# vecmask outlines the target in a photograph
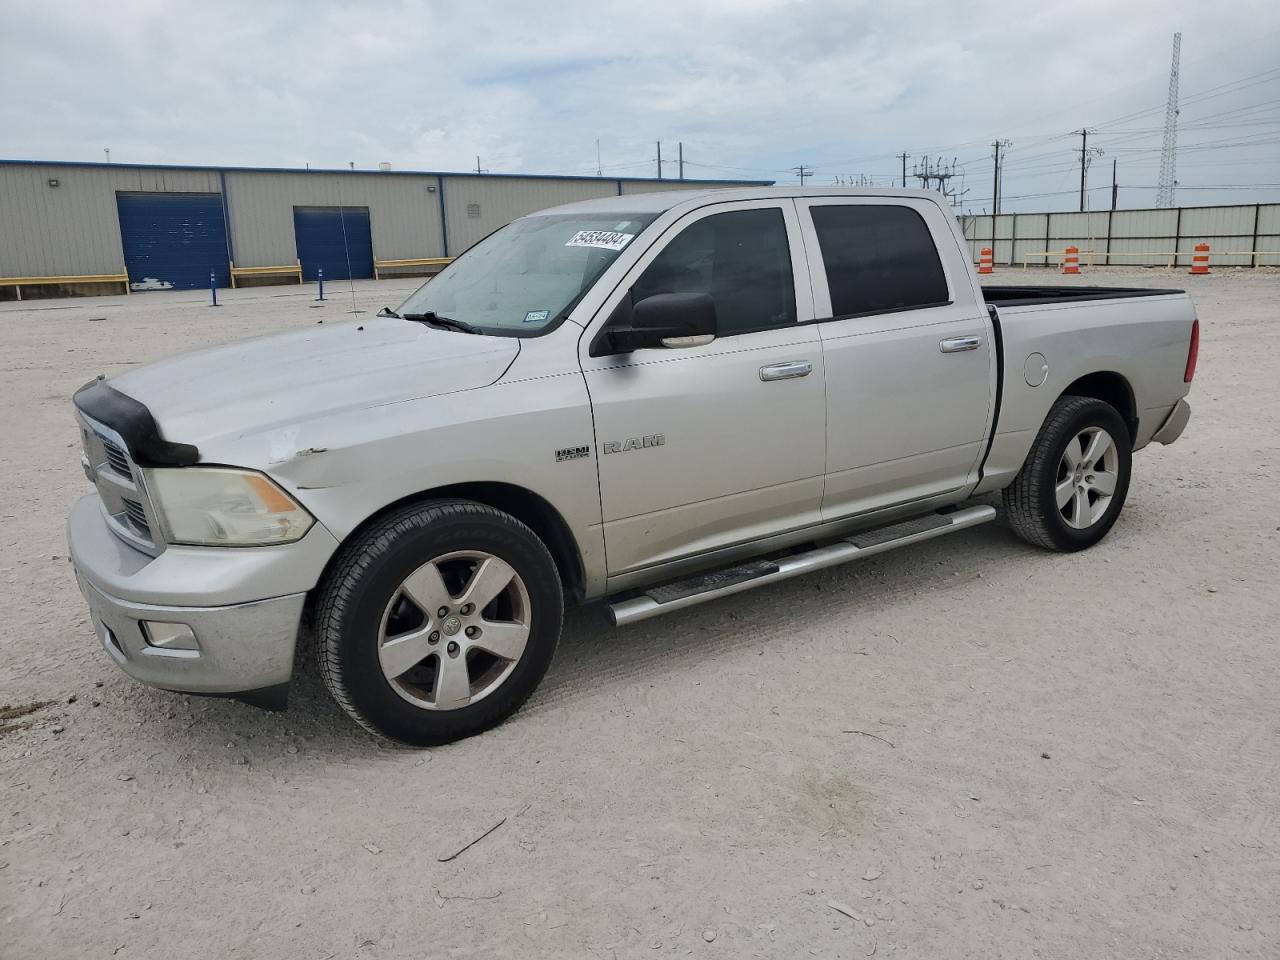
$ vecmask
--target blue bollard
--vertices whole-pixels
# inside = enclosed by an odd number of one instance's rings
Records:
[[[216,290],[216,277],[214,272],[210,272],[211,306],[218,306]]]
[[[317,301],[325,301],[324,292],[324,277],[322,268],[318,268],[318,294]]]

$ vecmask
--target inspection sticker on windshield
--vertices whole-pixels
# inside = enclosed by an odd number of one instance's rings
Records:
[[[523,323],[528,323],[545,322],[549,316],[549,310],[533,310],[527,312],[523,319]]]
[[[617,251],[621,251],[636,234],[594,230],[582,230],[574,234],[565,245],[569,247],[592,247]]]

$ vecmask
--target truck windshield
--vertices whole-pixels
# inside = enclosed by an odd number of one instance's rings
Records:
[[[485,335],[530,336],[556,325],[609,264],[656,216],[654,214],[593,214],[536,215],[517,220],[487,237],[412,294],[396,311],[407,319],[425,315],[449,319]]]

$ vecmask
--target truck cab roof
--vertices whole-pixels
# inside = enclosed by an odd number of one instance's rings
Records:
[[[625,194],[575,202],[540,211],[529,216],[587,213],[662,213],[678,207],[696,208],[710,202],[722,202],[810,197],[882,198],[887,199],[922,199],[946,205],[945,199],[935,191],[887,188],[854,187],[770,186],[765,187],[690,189],[679,189],[650,193]]]

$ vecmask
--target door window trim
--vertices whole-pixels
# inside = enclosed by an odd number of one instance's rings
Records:
[[[924,310],[956,306],[957,288],[954,267],[938,240],[938,231],[946,227],[934,219],[945,215],[935,203],[910,197],[824,196],[825,197],[795,197],[799,215],[801,231],[807,247],[811,250],[809,258],[810,282],[812,286],[815,312],[824,314],[809,322],[821,324],[872,317],[909,313]],[[810,209],[815,206],[902,206],[912,210],[920,216],[934,245],[947,287],[948,300],[845,314],[834,314],[827,277],[825,260]]]
[[[600,340],[622,301],[652,262],[687,228],[698,221],[717,214],[758,209],[778,209],[782,215],[791,262],[792,282],[796,308],[796,319],[791,324],[772,326],[720,336],[706,347],[664,351],[668,353],[692,357],[714,349],[717,344],[740,337],[771,333],[806,326],[815,322],[815,299],[806,256],[806,242],[800,216],[791,197],[713,202],[689,211],[665,226],[609,293],[595,313],[582,341],[587,347],[581,351],[583,361],[596,365],[616,366],[617,356],[592,357],[591,352]]]

